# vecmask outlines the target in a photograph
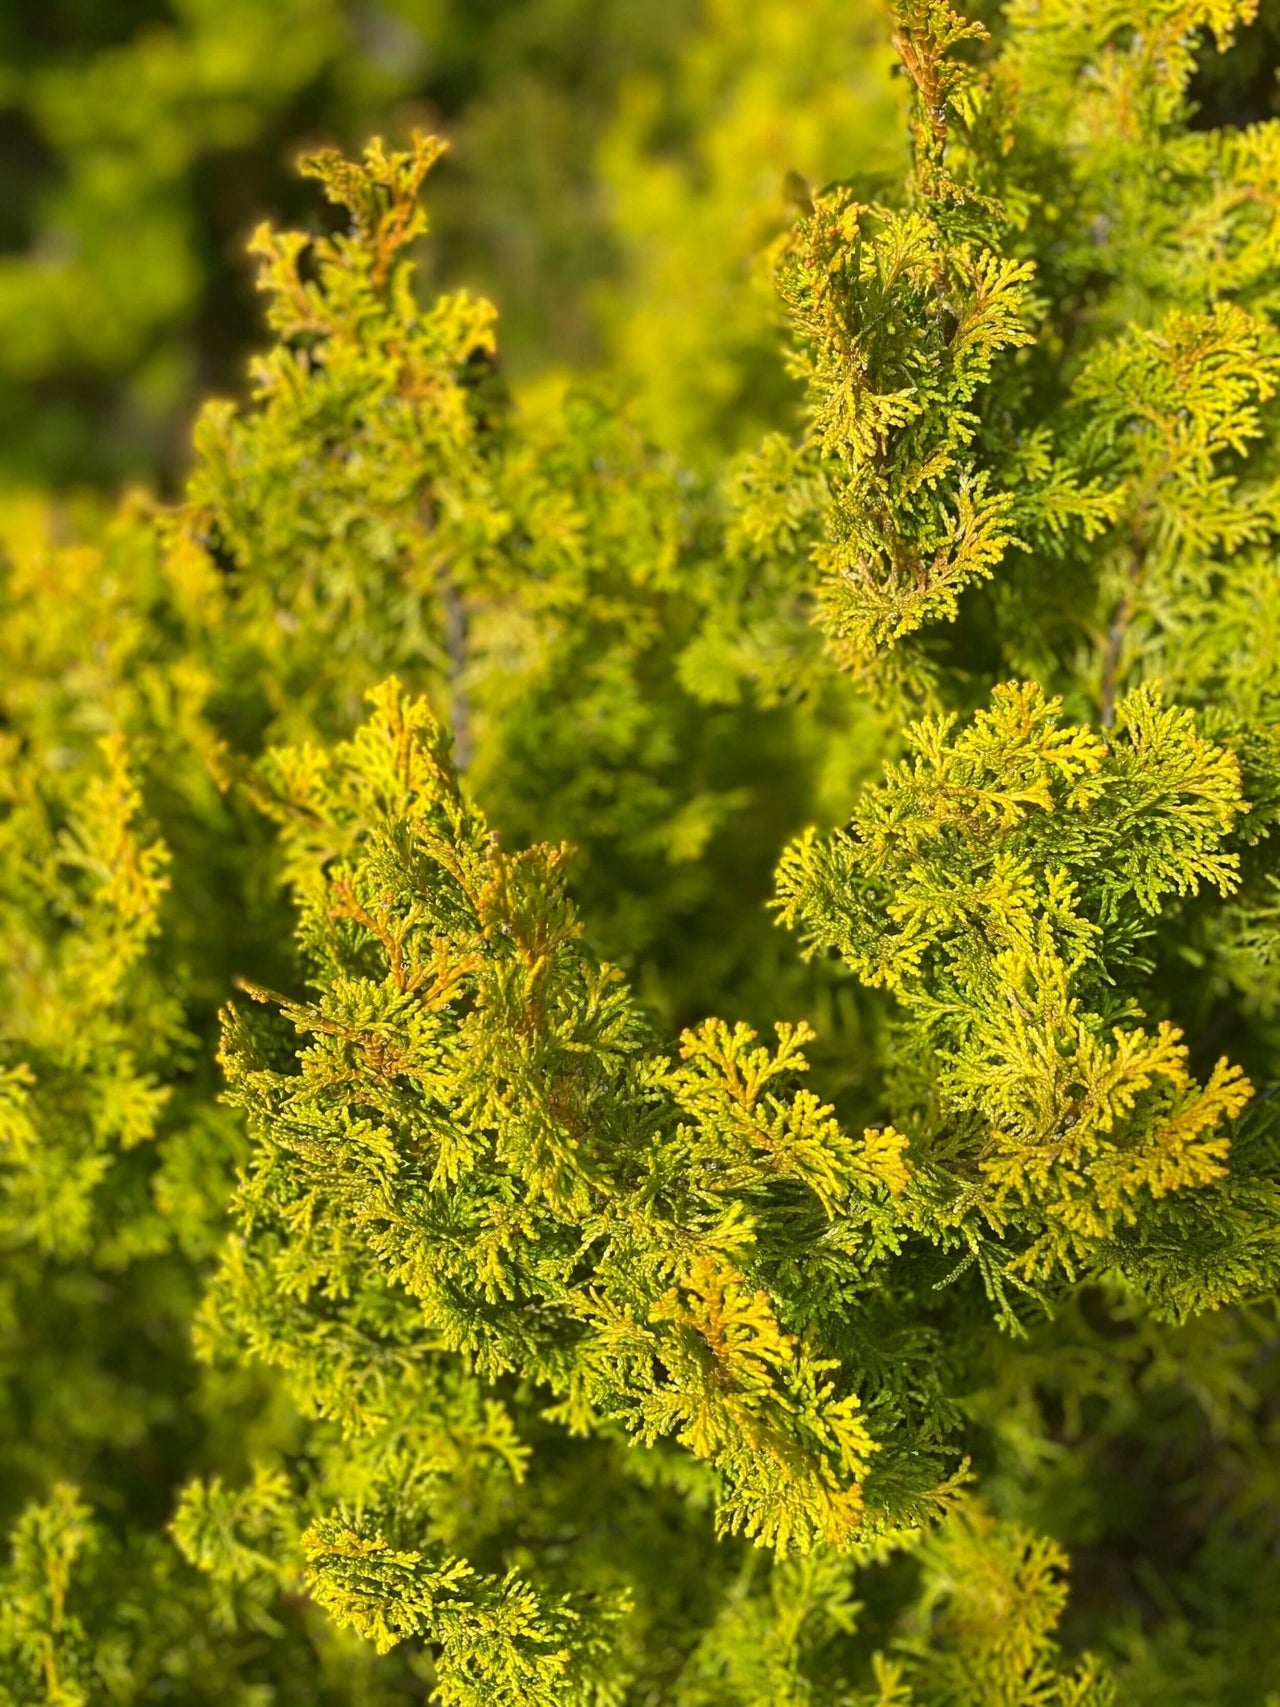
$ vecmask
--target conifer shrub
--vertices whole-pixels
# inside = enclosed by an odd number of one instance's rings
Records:
[[[0,1702],[386,1703],[433,1699],[452,1707],[1006,1707],[1279,1702],[1275,1306],[1280,1269],[1280,912],[1274,844],[1280,808],[1279,129],[1199,123],[1191,80],[1251,17],[1245,0],[1012,0],[984,26],[937,0],[895,0],[888,40],[902,70],[904,175],[791,187],[797,219],[771,251],[797,413],[744,451],[720,454],[726,390],[677,415],[669,442],[603,382],[509,392],[494,308],[463,291],[430,299],[413,271],[436,140],[304,161],[336,216],[318,235],[265,228],[253,239],[272,337],[244,402],[207,405],[181,503],[130,499],[98,537],[56,547],[14,527],[0,585],[0,1367],[8,1557],[0,1601]]]

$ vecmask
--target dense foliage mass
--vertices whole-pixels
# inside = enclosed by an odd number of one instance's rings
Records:
[[[682,12],[679,71],[624,76],[591,124],[613,258],[576,305],[596,328],[589,372],[512,380],[488,301],[422,288],[423,191],[441,142],[303,157],[327,214],[252,238],[270,334],[244,399],[205,406],[182,499],[131,498],[99,526],[27,493],[0,513],[0,1486],[11,1536],[0,1595],[0,1702],[497,1707],[1034,1707],[1280,1702],[1276,1314],[1280,1267],[1280,867],[1280,125],[1264,117],[1267,37],[1245,0],[1011,0],[978,24],[939,0],[896,0],[886,20],[767,1]],[[189,79],[237,106],[234,55],[269,9],[191,7],[152,44],[174,112],[190,116]],[[51,286],[50,342],[88,327],[74,293],[98,288],[90,257]],[[275,68],[287,96],[343,36],[295,30]],[[479,55],[490,22],[437,7],[442,40]],[[150,337],[182,321],[124,293]],[[75,86],[31,82],[65,116]]]

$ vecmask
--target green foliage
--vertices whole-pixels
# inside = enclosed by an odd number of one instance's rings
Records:
[[[594,328],[588,375],[509,380],[496,309],[469,291],[423,292],[424,188],[442,143],[307,153],[327,223],[253,236],[270,337],[244,399],[206,405],[181,500],[129,499],[113,519],[28,498],[0,518],[0,1449],[10,1554],[0,1589],[0,1695],[9,1702],[453,1703],[455,1707],[1100,1707],[1116,1701],[1252,1703],[1276,1692],[1275,1296],[1280,1257],[1277,627],[1275,127],[1198,128],[1193,95],[1249,10],[1231,0],[1010,4],[979,26],[940,0],[899,0],[890,24],[769,2],[628,25],[610,9],[599,78],[569,75],[572,5],[413,18],[452,42],[461,153],[539,128],[569,77],[606,203],[580,229],[617,247],[580,268],[565,316]],[[87,150],[114,111],[123,196],[151,218],[132,173],[150,149],[170,213],[202,148],[247,147],[325,75],[354,114],[413,86],[409,60],[363,90],[346,7],[208,12],[30,87]],[[110,281],[89,251],[49,291],[46,354],[93,329],[76,293]],[[534,158],[469,211],[442,177],[443,234],[461,254]],[[516,96],[483,83],[508,29],[551,68]],[[140,290],[102,372],[179,313]],[[789,368],[770,355],[770,275],[792,328]],[[149,67],[135,111],[117,92]]]
[[[875,1252],[881,1197],[905,1185],[897,1145],[885,1134],[854,1144],[813,1094],[764,1088],[804,1068],[805,1029],[780,1026],[777,1055],[753,1046],[752,1032],[711,1022],[682,1038],[680,1067],[657,1055],[616,970],[586,954],[562,878],[565,850],[542,846],[508,857],[459,798],[437,728],[393,686],[379,693],[374,719],[327,761],[312,749],[278,754],[267,773],[303,920],[302,951],[325,993],[317,1006],[286,1003],[283,1012],[304,1039],[301,1076],[272,1069],[269,1044],[233,1010],[223,1045],[230,1087],[263,1140],[236,1211],[251,1237],[232,1246],[211,1306],[237,1336],[288,1369],[303,1407],[355,1430],[384,1427],[387,1407],[409,1416],[423,1404],[417,1381],[398,1403],[375,1348],[379,1339],[457,1354],[490,1383],[513,1371],[557,1400],[551,1414],[578,1432],[615,1418],[650,1445],[669,1435],[720,1472],[719,1523],[786,1548],[851,1538],[870,1446],[853,1394],[832,1389],[830,1361],[778,1320],[802,1322],[806,1306],[757,1285],[786,1256],[786,1224],[808,1217]],[[309,1321],[318,1295],[351,1300],[317,1339]]]
[[[811,949],[834,948],[861,978],[894,991],[904,1015],[895,1037],[903,1066],[892,1089],[894,1119],[913,1135],[913,1156],[935,1159],[960,1225],[982,1222],[998,1237],[1016,1225],[1020,1249],[1007,1271],[1027,1282],[1075,1272],[1111,1251],[1116,1231],[1137,1221],[1144,1201],[1222,1178],[1227,1146],[1222,1124],[1241,1112],[1252,1091],[1239,1069],[1220,1059],[1203,1087],[1187,1072],[1183,1034],[1167,1019],[1146,1031],[1138,995],[1151,974],[1145,943],[1167,897],[1194,894],[1203,883],[1229,894],[1237,884],[1238,855],[1220,851],[1242,809],[1236,760],[1198,735],[1191,712],[1165,708],[1147,687],[1123,700],[1112,738],[1058,724],[1058,706],[1025,684],[995,689],[992,707],[951,740],[955,719],[931,719],[905,732],[915,756],[862,796],[849,827],[825,842],[809,834],[782,857],[779,890],[783,919],[802,926]]]
[[[748,444],[785,394],[776,360],[771,292],[760,252],[790,224],[787,171],[825,183],[856,156],[871,175],[897,170],[901,148],[888,76],[893,54],[878,16],[825,1],[801,11],[781,0],[744,9],[676,0],[638,8],[624,0],[401,0],[366,6],[346,0],[183,0],[172,7],[155,0],[58,0],[38,11],[18,4],[0,20],[0,155],[11,191],[0,227],[0,391],[16,422],[0,439],[0,466],[9,478],[41,483],[182,470],[189,416],[203,391],[238,389],[244,354],[258,342],[243,239],[268,212],[310,222],[287,168],[297,146],[322,140],[353,148],[379,127],[403,138],[426,112],[458,145],[435,201],[444,243],[430,259],[444,279],[477,278],[504,303],[505,358],[523,374],[600,359],[636,393],[646,426],[691,455],[708,434]]]
[[[60,833],[50,821],[50,805],[33,794],[9,800],[4,829],[14,851],[15,910],[40,914],[43,932],[9,932],[6,1042],[25,1056],[6,1076],[3,1140],[11,1165],[6,1177],[6,1238],[26,1238],[61,1256],[82,1253],[90,1243],[90,1209],[94,1188],[118,1150],[126,1152],[153,1136],[166,1095],[148,1067],[168,1060],[180,1040],[180,1008],[144,959],[166,883],[164,847],[140,839],[135,821],[141,802],[118,736],[104,741],[106,775],[92,781]],[[146,1217],[138,1221],[136,1212],[115,1235],[126,1243],[148,1240]],[[15,767],[13,778],[20,788],[28,781]]]
[[[980,1506],[970,1503],[921,1549],[923,1576],[921,1597],[912,1615],[913,1630],[902,1644],[908,1657],[901,1671],[910,1691],[898,1698],[882,1684],[882,1699],[947,1703],[1061,1704],[1065,1707],[1105,1707],[1116,1699],[1114,1682],[1092,1657],[1086,1656],[1077,1667],[1064,1668],[1055,1638],[1066,1600],[1066,1557],[1053,1542],[1031,1537],[1014,1525],[1000,1526]]]
[[[955,692],[967,672],[945,636],[920,630],[957,619],[961,591],[1005,568],[985,644],[1000,647],[1009,668],[1056,686],[1082,680],[1085,652],[1093,653],[1091,696],[1108,724],[1124,681],[1145,662],[1169,669],[1161,638],[1190,630],[1227,562],[1270,536],[1273,501],[1265,457],[1244,469],[1272,391],[1275,230],[1256,193],[1275,142],[1270,129],[1188,133],[1186,88],[1199,24],[1228,36],[1238,8],[1169,5],[1156,20],[1087,7],[1011,8],[1003,23],[1000,57],[972,64],[954,53],[985,34],[944,7],[904,8],[898,41],[914,92],[915,167],[903,207],[859,203],[843,188],[825,194],[799,223],[779,277],[796,332],[795,363],[809,390],[808,426],[791,480],[748,474],[747,526],[758,549],[776,539],[782,512],[807,517],[819,612],[838,659],[885,692]]]

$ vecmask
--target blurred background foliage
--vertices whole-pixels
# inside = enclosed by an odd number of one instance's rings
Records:
[[[190,424],[200,397],[241,389],[247,352],[263,340],[245,243],[259,220],[304,227],[322,217],[292,167],[300,150],[325,142],[355,150],[375,131],[399,141],[417,124],[448,136],[452,153],[435,182],[427,284],[472,286],[499,304],[507,376],[526,385],[568,369],[607,369],[648,431],[696,464],[783,421],[791,398],[778,362],[768,252],[812,187],[852,179],[870,195],[901,172],[900,86],[877,0],[193,0],[7,0],[0,15],[0,485],[108,489],[137,476],[173,489],[186,462]],[[1227,57],[1207,55],[1197,91],[1205,124],[1242,123],[1274,110],[1280,4],[1267,0]]]
[[[0,468],[7,483],[110,486],[139,473],[171,485],[182,465],[196,399],[240,386],[246,351],[262,338],[244,245],[260,218],[307,225],[318,214],[291,167],[299,149],[327,141],[355,149],[374,131],[398,141],[416,124],[442,131],[454,146],[436,185],[430,273],[436,284],[466,283],[492,296],[502,310],[504,360],[515,378],[606,363],[634,393],[644,421],[691,451],[710,436],[747,444],[780,403],[773,306],[763,260],[807,182],[894,172],[901,145],[886,33],[874,6],[838,0],[763,0],[747,7],[720,0],[160,0],[9,0],[0,22]]]

